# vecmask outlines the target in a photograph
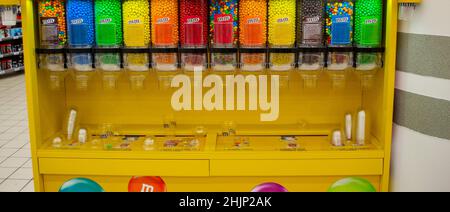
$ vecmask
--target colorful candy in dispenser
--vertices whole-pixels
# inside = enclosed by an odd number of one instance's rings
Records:
[[[97,44],[99,48],[118,48],[122,43],[123,36],[122,33],[122,17],[121,0],[95,0],[95,15],[96,37]],[[120,71],[120,53],[99,53],[96,55],[97,63],[97,67],[104,71]]]
[[[66,0],[67,7],[68,41],[70,48],[90,48],[95,44],[94,35],[94,9],[93,0]],[[67,56],[69,62],[68,66],[76,71],[92,71],[93,59],[91,53],[74,53]]]
[[[297,28],[298,36],[298,46],[306,49],[311,48],[312,51],[300,51],[299,56],[299,69],[303,71],[317,71],[322,69],[324,65],[324,52],[312,50],[312,49],[316,48],[320,48],[324,46],[324,41],[323,37],[324,29],[324,12],[325,0],[300,0],[298,7],[298,24]],[[317,72],[313,75],[316,76]]]
[[[231,48],[236,47],[238,39],[238,0],[210,0],[210,31],[211,43],[212,47],[223,48]],[[235,69],[237,64],[237,57],[236,53],[228,53],[224,52],[222,53],[213,53],[211,57],[212,59],[212,66],[213,70],[220,71],[231,71]]]
[[[152,37],[152,41],[153,47],[158,48],[173,48],[177,47],[178,43],[178,0],[151,0]],[[153,58],[154,68],[159,71],[177,71],[177,53],[168,52],[170,53],[153,53]]]
[[[328,0],[326,6],[325,10],[327,15],[326,18],[326,27],[327,45],[330,47],[352,47],[353,29],[353,22],[354,4],[352,0]],[[353,63],[352,52],[330,52],[328,58],[328,70],[345,70],[352,67]]]
[[[61,49],[65,47],[67,40],[66,34],[65,1],[63,0],[39,0],[38,3],[39,18],[40,30],[40,47],[48,49]],[[62,53],[61,54],[42,54],[39,56],[40,66],[41,68],[46,69],[50,71],[64,71],[64,57]]]
[[[148,0],[124,0],[122,5],[123,15],[123,21],[124,45],[128,48],[147,48],[150,43],[150,6]],[[127,53],[123,56],[125,61],[124,67],[131,71],[147,71],[149,63],[149,58],[147,53]]]
[[[239,38],[241,47],[262,48],[266,47],[267,17],[267,0],[241,0],[240,3],[239,20],[240,18],[240,34]],[[241,69],[245,71],[259,71],[265,68],[266,57],[266,53],[240,53],[241,61]]]
[[[355,33],[354,40],[357,47],[368,48],[376,48],[381,46],[382,36],[382,29],[383,7],[383,0],[356,0],[355,5]],[[381,57],[380,53],[358,53],[357,58],[356,70],[369,71],[374,70],[381,65]]]
[[[295,29],[296,11],[296,0],[269,0],[269,16],[268,35],[269,43],[270,47],[281,48],[290,48],[294,47],[295,43],[296,35]],[[271,70],[276,71],[288,71],[292,69],[295,62],[295,53],[270,53],[270,60]]]
[[[208,23],[207,14],[208,4],[207,0],[180,0],[180,18],[181,22],[180,31],[181,46],[184,48],[203,48],[207,46],[208,40]],[[182,53],[181,57],[182,61],[182,69],[189,71],[194,71],[194,69],[202,70],[207,68],[207,57],[205,53],[198,52],[200,53]]]

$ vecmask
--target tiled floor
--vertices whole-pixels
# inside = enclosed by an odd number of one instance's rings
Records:
[[[26,105],[24,74],[11,76],[0,78],[0,192],[29,192],[34,191],[33,184],[29,139],[28,123]]]

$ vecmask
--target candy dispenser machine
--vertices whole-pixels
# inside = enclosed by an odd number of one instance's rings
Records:
[[[353,13],[350,1],[338,0],[148,0],[20,0],[22,7],[22,24],[24,31],[24,52],[32,160],[36,191],[57,191],[71,183],[75,176],[96,182],[104,191],[150,191],[156,191],[241,192],[250,191],[269,179],[289,191],[327,191],[331,184],[349,175],[367,179],[377,191],[388,191],[392,132],[392,120],[395,78],[398,0],[383,1],[381,40],[366,32],[378,32],[374,26],[355,26],[355,33],[351,31]],[[364,88],[355,74],[347,74],[352,69],[350,53],[371,54],[380,51],[384,64],[377,70],[357,70],[362,77],[372,73],[373,87]],[[99,72],[98,77],[89,78],[87,91],[79,90],[84,86],[76,86],[77,80],[58,78],[60,91],[50,89],[48,75],[64,74],[67,70],[80,75]],[[364,9],[365,14],[359,23],[373,24],[375,15]],[[326,55],[332,54],[331,69],[324,74]],[[66,4],[67,11],[53,11],[57,2]],[[345,86],[335,89],[331,85],[336,78],[339,86],[345,76]],[[93,26],[88,26],[90,15],[87,10],[94,10]],[[196,81],[193,71],[202,70],[201,80]],[[89,54],[95,63],[89,68]],[[288,86],[283,87],[283,79],[288,79]],[[67,46],[64,38],[67,25]],[[352,33],[356,37],[352,46]],[[61,55],[59,63],[53,62]],[[84,59],[75,57],[85,55]]]
[[[298,67],[301,72],[305,87],[317,87],[317,81],[324,66],[324,35],[323,37],[324,30],[324,12],[325,0],[302,0],[298,2],[298,24],[297,29],[298,35],[298,45],[300,49],[298,63]]]
[[[296,34],[295,30],[296,16],[296,0],[269,0],[269,10],[268,39],[270,48],[277,48],[286,49],[291,48],[295,46]],[[295,65],[295,53],[289,53],[289,50],[277,52],[272,51],[269,49],[270,54],[269,57],[270,69],[273,71],[288,71],[292,69]]]
[[[374,48],[380,48],[382,40],[383,4],[383,0],[356,0],[355,5],[355,32],[354,39],[356,46],[369,52],[358,52],[356,56],[356,70],[361,75],[363,86],[370,86],[374,73],[381,65],[381,53],[375,51],[371,52]]]
[[[265,69],[266,63],[266,56],[265,49],[266,45],[267,19],[267,0],[241,0],[239,8],[240,8],[239,14],[240,26],[240,36],[239,36],[241,51],[240,58],[241,70],[246,71],[261,71]],[[260,48],[259,52],[249,53],[245,53],[243,52],[245,48]]]
[[[93,58],[91,48],[95,45],[94,22],[94,5],[93,0],[66,0],[67,15],[68,43],[70,48],[75,52],[79,51],[84,53],[74,53],[68,54],[68,68],[75,70],[75,77],[77,88],[81,90],[87,89],[89,80],[92,76],[94,72],[93,65]]]
[[[211,46],[214,48],[218,48],[217,51],[213,51],[211,57],[211,66],[214,71],[234,71],[237,66],[237,52],[235,48],[237,44],[238,38],[238,0],[210,0],[210,30]]]
[[[177,48],[179,39],[178,28],[178,0],[151,0],[152,38],[152,43],[155,50],[152,55],[153,61],[153,68],[158,71],[165,72],[172,72],[176,71],[178,67],[177,52],[176,48]],[[156,52],[159,48],[160,52]]]
[[[184,71],[192,71],[196,70],[201,71],[207,69],[207,58],[206,49],[208,42],[208,0],[180,0],[180,37],[182,50],[181,59],[181,66]]]
[[[50,50],[43,54],[39,54],[39,65],[41,69],[49,71],[50,79],[50,87],[53,89],[57,89],[61,88],[65,74],[65,67],[64,63],[65,61],[63,52],[61,51],[65,46],[67,42],[66,32],[65,1],[63,0],[39,0],[38,4],[40,31],[40,48]]]
[[[122,45],[123,36],[122,31],[122,6],[120,0],[95,0],[95,16],[96,38],[97,45],[96,54],[96,67],[102,71],[103,79],[103,87],[106,89],[115,89],[118,77],[119,77],[121,68],[121,63],[119,47]]]
[[[336,87],[341,87],[345,85],[345,80],[346,76],[345,72],[353,67],[353,54],[352,50],[353,42],[354,4],[352,0],[327,0],[325,11],[327,15],[326,18],[326,34],[327,44],[329,48],[327,67],[330,75],[333,81],[333,85]]]
[[[144,82],[148,74],[149,66],[150,64],[148,50],[150,43],[150,5],[148,0],[125,0],[122,5],[123,15],[123,22],[124,44],[125,45],[124,52],[124,68],[129,71],[129,76],[130,84],[132,89],[144,89]]]

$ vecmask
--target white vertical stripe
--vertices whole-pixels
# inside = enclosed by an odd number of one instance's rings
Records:
[[[399,192],[416,191],[450,191],[450,140],[437,138],[419,133],[404,127],[400,126],[394,124],[393,141],[392,162],[391,191]]]
[[[419,75],[405,72],[401,71],[396,71],[396,88],[404,91],[434,98],[439,99],[450,101],[450,80],[432,77]]]
[[[435,35],[446,36],[450,36],[450,26],[449,28],[450,13],[448,10],[450,7],[450,0],[424,0],[421,4],[417,6],[414,16],[408,21],[399,21],[399,31],[401,32],[417,34]]]

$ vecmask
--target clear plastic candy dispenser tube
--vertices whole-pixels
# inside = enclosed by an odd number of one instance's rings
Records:
[[[355,31],[354,40],[357,47],[372,48],[376,48],[381,46],[382,36],[383,7],[383,0],[355,0]],[[357,58],[357,70],[368,71],[376,69],[381,63],[381,57],[380,53],[358,53]]]
[[[266,40],[267,24],[267,0],[241,0],[240,3],[239,19],[240,21],[240,32],[239,39],[241,47],[261,48],[265,48],[267,39]],[[266,53],[240,53],[241,61],[241,69],[245,71],[259,71],[265,69],[266,57]]]
[[[125,47],[130,48],[148,48],[150,43],[150,5],[148,0],[123,0],[122,8],[123,16],[123,23],[124,43]],[[124,56],[124,67],[131,71],[147,71],[149,66],[149,58],[147,53],[126,53]]]
[[[279,48],[291,48],[295,46],[296,34],[295,30],[296,16],[296,0],[269,0],[269,25],[268,32],[269,46]],[[276,71],[288,71],[292,69],[295,62],[295,53],[270,53],[270,60],[271,70]]]
[[[68,43],[71,48],[90,48],[95,44],[94,36],[94,7],[93,0],[67,0],[67,15]],[[69,67],[70,67],[77,71],[92,71],[93,59],[91,53],[77,53],[68,55]]]
[[[223,48],[231,48],[236,47],[238,39],[238,0],[210,0],[210,31],[211,43],[212,47]],[[236,53],[213,53],[211,57],[212,59],[212,66],[213,70],[218,71],[232,71],[236,68],[237,62],[237,57]]]
[[[324,12],[325,0],[300,0],[297,7],[298,9],[298,24],[297,29],[298,35],[298,46],[304,48],[316,48],[324,46],[324,35],[323,37],[324,29]],[[324,52],[299,52],[299,69],[305,71],[317,71],[322,69],[324,65]]]
[[[180,0],[180,21],[181,19],[180,34],[181,46],[184,48],[203,48],[207,46],[208,40],[208,0]],[[181,57],[182,57],[182,69],[189,71],[194,71],[194,69],[203,70],[207,68],[207,57],[205,53],[199,53],[183,53]]]
[[[178,43],[178,0],[151,0],[152,37],[152,41],[153,47],[158,48],[173,48],[177,47]],[[153,53],[153,58],[154,68],[159,71],[177,71],[177,53]]]
[[[50,49],[59,49],[64,48],[67,42],[66,29],[66,21],[65,0],[39,0],[38,3],[39,18],[40,32],[40,47]],[[64,58],[63,54],[43,54],[39,55],[40,67],[46,69],[50,71],[64,71]]]
[[[99,48],[117,48],[121,46],[123,38],[122,29],[122,17],[121,0],[95,0],[95,15],[96,37],[97,44]],[[104,71],[120,71],[120,53],[99,53],[96,55],[97,63],[97,67]]]
[[[327,0],[326,9],[325,7],[326,15],[326,27],[327,45],[330,47],[351,47],[353,40],[353,23],[354,5],[353,0]],[[353,61],[352,52],[330,52],[328,58],[328,70],[345,70],[352,67]]]

